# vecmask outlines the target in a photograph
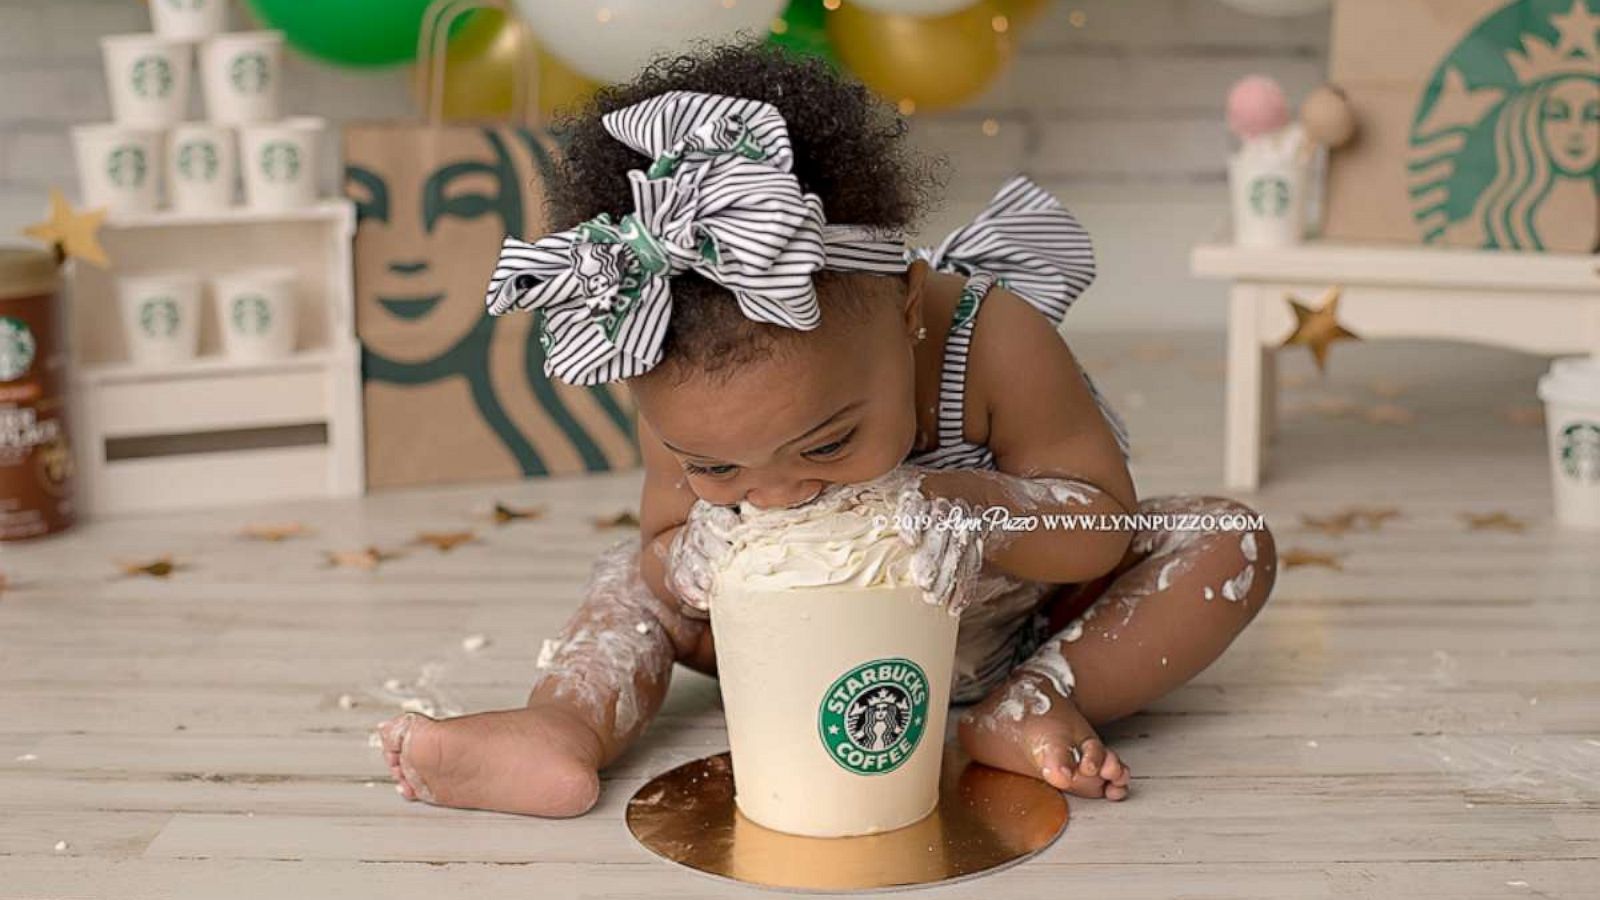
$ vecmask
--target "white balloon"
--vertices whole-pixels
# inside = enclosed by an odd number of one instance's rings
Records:
[[[852,0],[854,5],[881,13],[887,13],[917,16],[936,16],[946,14],[975,5],[979,0]]]
[[[1262,15],[1287,17],[1309,14],[1326,8],[1331,0],[1221,0],[1227,5],[1246,12]]]
[[[694,41],[727,39],[746,29],[758,38],[766,35],[787,4],[784,0],[644,0],[517,0],[518,8],[531,27],[541,48],[556,56],[569,67],[599,82],[618,82],[630,79],[658,52],[685,49]]]

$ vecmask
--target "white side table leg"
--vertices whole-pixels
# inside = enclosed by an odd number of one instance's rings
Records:
[[[1257,291],[1252,285],[1235,283],[1231,289],[1229,314],[1224,483],[1230,489],[1253,491],[1259,486],[1261,462],[1262,355],[1258,330]]]
[[[1264,346],[1260,350],[1262,360],[1261,373],[1261,390],[1260,401],[1263,456],[1267,454],[1267,448],[1276,437],[1278,422],[1278,381],[1277,348]]]

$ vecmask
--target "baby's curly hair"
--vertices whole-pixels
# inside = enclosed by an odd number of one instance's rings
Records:
[[[788,126],[794,157],[793,170],[803,190],[818,195],[829,222],[893,229],[911,228],[940,186],[936,165],[916,155],[902,140],[907,130],[904,120],[859,83],[844,78],[819,59],[799,57],[760,42],[711,45],[695,53],[657,57],[631,82],[603,88],[586,104],[552,125],[565,150],[548,198],[551,228],[563,231],[604,212],[616,219],[633,210],[627,171],[644,167],[649,161],[604,130],[602,116],[668,91],[680,90],[745,97],[768,102],[780,112]],[[672,277],[673,313],[663,343],[663,362],[684,373],[711,373],[740,366],[769,353],[791,330],[745,319],[729,291],[690,271]],[[851,289],[856,274],[824,271],[815,276],[824,315],[861,308],[861,292]]]

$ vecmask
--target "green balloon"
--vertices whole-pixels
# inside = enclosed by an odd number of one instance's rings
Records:
[[[781,31],[776,27],[768,37],[769,43],[801,56],[817,57],[837,67],[837,61],[826,33],[826,10],[822,0],[791,0],[781,18]]]
[[[266,26],[284,32],[287,43],[304,53],[327,62],[354,67],[382,67],[415,61],[422,18],[430,0],[248,0],[256,17]],[[470,16],[459,16],[452,25],[451,35]]]

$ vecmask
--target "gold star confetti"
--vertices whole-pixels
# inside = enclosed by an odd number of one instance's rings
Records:
[[[1301,526],[1307,530],[1316,531],[1331,536],[1341,536],[1355,528],[1356,516],[1352,513],[1347,511],[1324,516],[1300,515]]]
[[[1405,426],[1414,424],[1417,415],[1407,408],[1392,404],[1380,404],[1364,410],[1363,416],[1369,423],[1381,425],[1390,425]]]
[[[1300,515],[1301,525],[1305,530],[1316,531],[1332,536],[1341,536],[1352,531],[1377,531],[1389,520],[1401,516],[1400,510],[1391,507],[1350,507],[1324,516]]]
[[[359,550],[347,551],[325,551],[328,566],[353,568],[365,571],[371,571],[377,568],[381,563],[398,557],[400,554],[383,551],[373,545]]]
[[[492,516],[495,523],[501,525],[520,520],[531,520],[541,518],[545,512],[543,507],[516,508],[497,501],[494,506]]]
[[[1367,530],[1375,531],[1380,529],[1388,520],[1401,517],[1401,513],[1398,509],[1391,507],[1354,507],[1349,510],[1350,514],[1356,519],[1363,522]]]
[[[441,552],[446,553],[463,544],[475,542],[477,538],[475,533],[471,531],[461,531],[457,532],[419,532],[412,543],[433,546]]]
[[[1376,396],[1382,399],[1395,399],[1404,394],[1407,389],[1404,383],[1392,379],[1378,378],[1369,382],[1368,388]]]
[[[131,562],[123,561],[118,561],[117,565],[122,571],[124,577],[146,576],[165,579],[181,567],[171,555],[163,555],[152,560]]]
[[[610,517],[598,517],[591,520],[596,530],[602,530],[618,528],[638,528],[640,523],[635,513],[629,511],[625,511]]]
[[[1131,355],[1138,361],[1148,363],[1156,363],[1171,360],[1179,354],[1176,346],[1170,342],[1162,341],[1146,341],[1135,345],[1131,351]]]
[[[1292,295],[1285,294],[1285,299],[1291,306],[1296,318],[1296,329],[1280,346],[1284,347],[1295,345],[1309,347],[1319,372],[1325,373],[1328,350],[1331,344],[1341,340],[1359,340],[1358,336],[1344,327],[1337,319],[1337,310],[1342,288],[1335,286],[1327,291],[1319,308],[1315,309],[1301,303]]]
[[[1318,566],[1342,572],[1342,554],[1325,553],[1296,548],[1289,548],[1280,555],[1280,560],[1284,568],[1293,568],[1307,566]]]
[[[311,529],[299,522],[287,522],[283,523],[255,523],[245,526],[241,532],[241,537],[248,539],[276,543],[293,538],[305,536],[311,534]]]
[[[1339,397],[1319,397],[1310,404],[1313,411],[1320,415],[1332,418],[1340,417],[1350,414],[1357,408],[1355,404],[1347,399]]]
[[[1515,533],[1522,533],[1526,527],[1525,521],[1515,517],[1504,511],[1497,511],[1485,513],[1462,513],[1461,517],[1471,531],[1490,530],[1497,530]]]
[[[102,269],[109,267],[109,259],[98,239],[98,233],[106,214],[104,209],[75,212],[59,189],[52,188],[50,195],[50,212],[47,220],[25,227],[24,234],[41,241],[53,248],[59,261],[71,258],[81,259]]]
[[[1513,406],[1502,408],[1501,417],[1509,424],[1521,427],[1542,427],[1545,423],[1544,410],[1542,406]]]

